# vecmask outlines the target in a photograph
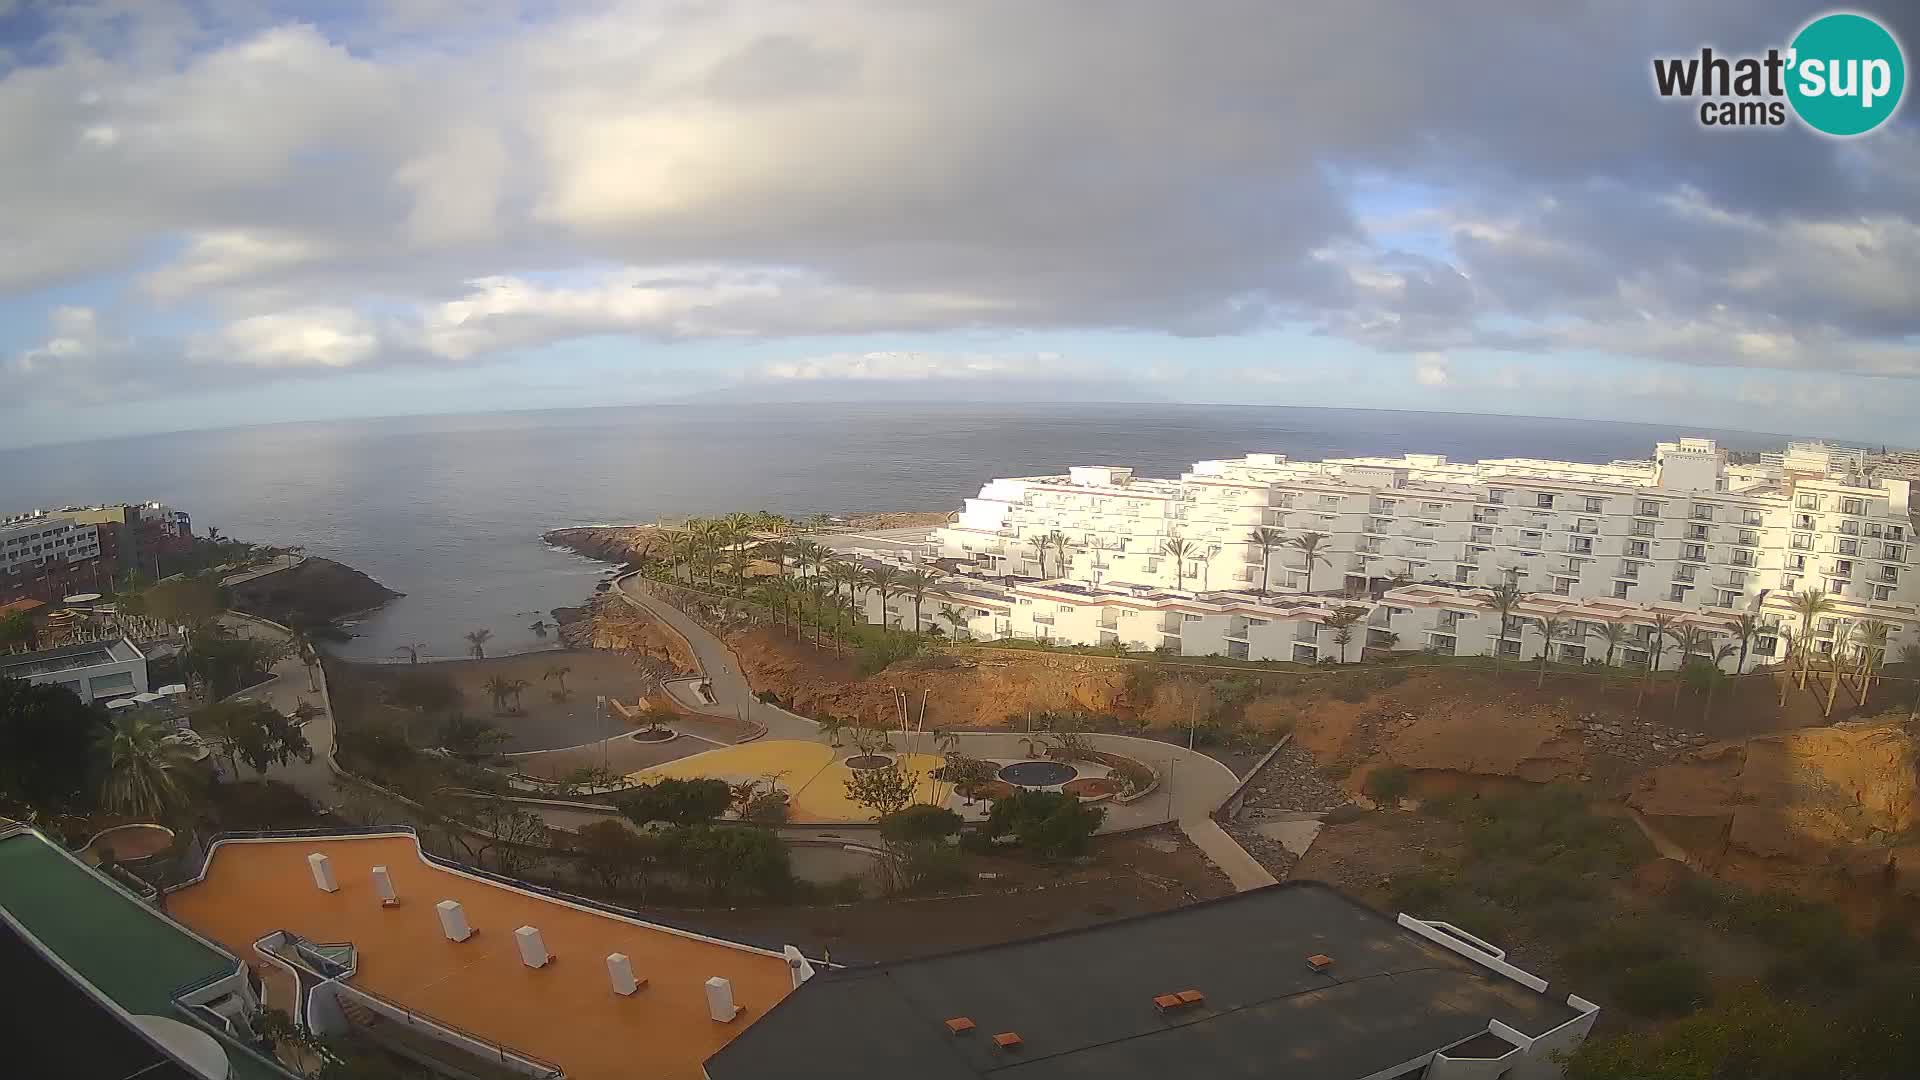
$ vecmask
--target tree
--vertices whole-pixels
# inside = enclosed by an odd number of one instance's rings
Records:
[[[411,643],[395,648],[395,654],[406,654],[410,665],[418,665],[421,652],[429,647],[424,643]]]
[[[1556,616],[1536,617],[1534,621],[1544,638],[1540,658],[1540,669],[1535,689],[1542,689],[1550,660],[1554,639],[1567,629],[1568,621]]]
[[[1859,661],[1859,674],[1860,700],[1863,707],[1875,681],[1875,673],[1884,662],[1892,629],[1889,623],[1875,619],[1868,619],[1856,624],[1853,640],[1854,648]]]
[[[523,691],[532,685],[528,680],[515,678],[507,681],[506,689],[513,701],[512,712],[516,714],[522,712],[521,697]]]
[[[1077,797],[1060,792],[1025,790],[994,801],[986,825],[986,834],[992,838],[1012,834],[1021,847],[1044,859],[1081,854],[1104,819],[1104,810],[1084,805]]]
[[[1605,663],[1609,668],[1613,666],[1617,650],[1632,636],[1629,625],[1619,620],[1609,620],[1596,624],[1588,624],[1587,632],[1602,639],[1606,644]]]
[[[558,699],[564,701],[569,694],[564,680],[572,672],[569,665],[552,665],[547,668],[542,676],[542,681],[551,680],[557,683],[558,689]]]
[[[1287,540],[1284,530],[1263,527],[1255,529],[1249,534],[1250,543],[1260,548],[1262,558],[1261,583],[1257,594],[1264,596],[1268,593],[1272,548],[1286,544]]]
[[[832,560],[825,569],[825,576],[833,587],[837,607],[840,588],[845,586],[848,596],[848,611],[851,619],[855,591],[862,577],[861,571],[852,564],[839,560]],[[856,625],[864,620],[856,620]]]
[[[817,727],[820,734],[829,740],[831,746],[836,747],[842,745],[841,740],[842,733],[848,728],[846,722],[840,717],[829,714],[819,717],[816,721]]]
[[[1056,553],[1056,566],[1057,576],[1064,578],[1069,574],[1070,564],[1068,551],[1069,539],[1064,533],[1058,530],[1048,532],[1046,539],[1053,547]]]
[[[1764,629],[1759,616],[1750,612],[1743,612],[1737,617],[1734,633],[1738,657],[1735,676],[1744,674],[1744,665],[1753,641]]]
[[[95,746],[108,725],[100,711],[82,702],[72,691],[60,685],[36,685],[20,679],[0,678],[0,813],[20,817],[91,809],[96,793],[89,788]]]
[[[1354,637],[1353,627],[1366,613],[1366,609],[1352,605],[1344,605],[1328,615],[1325,624],[1334,628],[1333,639],[1338,646],[1341,663],[1347,662],[1347,649]]]
[[[865,574],[865,585],[880,596],[880,622],[883,627],[888,624],[887,602],[890,596],[898,592],[902,583],[901,571],[895,567],[887,565],[877,565]]]
[[[1814,621],[1819,617],[1833,611],[1835,600],[1822,589],[1811,588],[1788,594],[1788,608],[1800,619],[1800,631],[1797,638],[1801,645],[1802,662],[1799,684],[1803,690],[1810,672],[1813,649],[1811,644]]]
[[[514,693],[513,687],[514,681],[502,675],[492,675],[483,682],[482,688],[489,696],[492,702],[492,709],[496,714],[504,712],[506,700]]]
[[[1704,629],[1688,624],[1679,624],[1669,628],[1666,632],[1681,652],[1676,670],[1684,672],[1692,657],[1711,648],[1710,637]],[[1680,694],[1685,681],[1676,675],[1674,687],[1673,707],[1677,712]]]
[[[753,894],[778,896],[791,886],[792,876],[787,847],[773,830],[700,824],[674,830],[665,837],[665,847],[676,866],[702,885],[713,899]]]
[[[1035,535],[1027,538],[1028,545],[1032,548],[1037,558],[1039,569],[1039,577],[1046,578],[1046,559],[1051,546],[1050,537],[1045,535]]]
[[[1164,541],[1161,551],[1174,560],[1176,573],[1176,588],[1184,591],[1184,579],[1186,571],[1186,560],[1199,553],[1198,545],[1178,537]]]
[[[910,889],[929,883],[929,878],[943,869],[938,857],[946,852],[949,838],[958,833],[963,823],[959,815],[943,807],[913,805],[882,817],[879,822],[881,839],[886,852],[890,879],[897,886]]]
[[[538,814],[500,796],[481,803],[471,811],[469,819],[474,827],[485,835],[478,837],[473,850],[477,862],[484,866],[485,856],[492,852],[496,870],[509,875],[516,874],[532,864],[537,856],[527,848],[544,849],[550,845],[551,838],[544,821]]]
[[[660,845],[656,840],[642,836],[618,821],[602,820],[580,827],[575,847],[589,870],[597,876],[610,892],[621,893],[637,879],[644,881],[646,869],[658,859]]]
[[[1706,670],[1703,674],[1706,681],[1707,695],[1703,710],[1703,724],[1710,720],[1714,700],[1718,687],[1725,677],[1720,666],[1724,659],[1744,652],[1744,644],[1728,643],[1720,647],[1706,666]]]
[[[912,598],[914,606],[915,622],[914,632],[921,632],[924,627],[922,608],[927,591],[940,581],[940,574],[921,568],[915,568],[902,574],[899,584],[904,594]]]
[[[441,747],[454,756],[473,761],[488,759],[510,737],[486,720],[468,717],[460,713],[456,713],[443,720],[438,736]]]
[[[968,628],[969,616],[966,611],[952,604],[942,604],[940,609],[939,616],[953,627],[953,636],[957,640],[964,636],[971,638]]]
[[[485,659],[484,646],[493,637],[490,629],[482,628],[467,633],[463,635],[468,644],[468,648],[473,657],[477,659]]]
[[[689,826],[714,820],[722,816],[732,803],[732,792],[725,781],[709,778],[687,780],[667,778],[629,789],[615,798],[614,805],[625,816],[636,823],[664,822],[678,826]]]
[[[34,627],[31,617],[25,611],[17,611],[0,618],[0,648],[30,643],[34,635]]]
[[[318,692],[317,673],[319,659],[314,643],[306,631],[298,626],[291,628],[288,640],[288,652],[303,664],[309,677],[309,692]]]
[[[951,753],[933,775],[937,781],[948,784],[963,797],[967,805],[972,805],[979,789],[994,779],[1000,767],[989,761]]]
[[[159,582],[147,589],[142,598],[146,614],[173,624],[196,629],[214,619],[225,607],[221,600],[219,584],[210,578],[197,575],[186,575]]]
[[[129,709],[109,718],[108,725],[97,739],[107,772],[101,791],[101,803],[109,810],[142,819],[159,819],[182,806],[186,798],[178,768],[186,762],[183,750],[167,738],[175,731],[170,721],[139,709]]]
[[[1330,539],[1328,535],[1310,531],[1294,537],[1288,542],[1305,555],[1306,591],[1311,593],[1315,562],[1331,566],[1331,560],[1325,555],[1320,553],[1320,547]]]
[[[226,701],[213,704],[193,714],[189,723],[220,751],[237,773],[237,762],[243,762],[263,776],[269,766],[286,764],[295,758],[311,762],[314,752],[299,725],[264,702],[250,701]]]
[[[236,637],[216,623],[209,623],[194,635],[182,659],[183,670],[204,682],[211,698],[224,697],[253,682],[256,676],[263,676],[286,655],[286,646],[282,643],[262,638]]]
[[[1526,595],[1515,580],[1510,578],[1491,588],[1490,601],[1498,620],[1495,634],[1494,655],[1496,675],[1500,672],[1504,651],[1500,646],[1506,639],[1514,611],[1524,599]]]
[[[1675,625],[1674,616],[1665,612],[1656,612],[1650,623],[1652,631],[1649,641],[1650,652],[1648,669],[1640,691],[1637,695],[1635,708],[1637,712],[1641,706],[1646,692],[1650,689],[1655,675],[1658,671],[1667,641]]]
[[[905,809],[914,800],[919,777],[902,769],[896,762],[878,768],[852,770],[844,785],[847,798],[882,820]]]

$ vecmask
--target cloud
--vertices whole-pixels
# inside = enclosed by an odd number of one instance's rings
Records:
[[[1920,376],[1920,138],[1911,109],[1887,131],[1842,144],[1795,129],[1715,138],[1647,88],[1647,59],[1712,41],[1726,49],[1774,45],[1805,18],[1805,3],[1762,0],[1731,10],[1488,2],[1471,11],[1369,0],[1315,10],[1239,0],[1183,8],[1122,1],[1091,21],[1069,6],[996,3],[908,6],[835,0],[795,7],[675,6],[640,0],[554,6],[403,0],[364,20],[288,21],[273,6],[73,5],[48,8],[45,32],[0,77],[0,295],[135,277],[117,338],[152,367],[233,365],[258,377],[504,357],[572,338],[622,334],[659,342],[966,331],[1138,331],[1191,338],[1300,328],[1377,352],[1430,388],[1459,378],[1436,355],[1486,348],[1555,359],[1597,351],[1677,365]],[[142,304],[202,325],[172,341],[149,341]],[[45,399],[54,366],[14,362],[9,383]],[[1920,41],[1920,26],[1894,11],[1895,28]]]
[[[1014,381],[1093,377],[1106,370],[1103,366],[1073,361],[1052,353],[1018,354],[946,354],[915,352],[887,351],[879,352],[834,354],[791,361],[772,362],[755,369],[751,377],[768,381],[804,381],[837,380],[898,382],[903,381]]]

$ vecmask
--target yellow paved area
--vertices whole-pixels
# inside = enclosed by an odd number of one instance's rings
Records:
[[[795,740],[764,740],[702,753],[630,774],[635,781],[648,782],[666,778],[684,779],[713,778],[735,783],[773,777],[791,794],[791,819],[799,822],[866,821],[873,815],[845,798],[845,783],[852,772],[839,762],[854,752],[848,748],[835,749],[820,743]],[[928,803],[947,791],[945,785],[935,785],[929,775],[946,760],[937,754],[892,754],[904,769],[919,775],[918,799]]]

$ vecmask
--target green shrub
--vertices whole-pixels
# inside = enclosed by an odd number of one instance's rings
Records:
[[[1059,792],[1023,791],[994,801],[986,825],[987,834],[994,837],[1012,834],[1022,847],[1039,856],[1049,858],[1081,854],[1105,817],[1102,808],[1086,806],[1076,797]]]
[[[1368,775],[1363,785],[1363,792],[1380,805],[1397,806],[1410,789],[1411,775],[1404,767],[1390,765],[1374,769]]]
[[[1591,895],[1591,889],[1579,874],[1561,867],[1549,865],[1532,867],[1497,882],[1486,891],[1487,895],[1506,906],[1517,909],[1526,909],[1550,903],[1584,899]]]
[[[1391,883],[1389,891],[1393,902],[1400,910],[1418,917],[1428,917],[1426,913],[1439,910],[1458,889],[1458,883],[1448,875],[1430,872],[1416,872],[1395,877]]]
[[[1623,1008],[1650,1019],[1685,1015],[1709,1003],[1712,992],[1706,971],[1696,961],[1682,957],[1666,957],[1641,964],[1627,970],[1612,985],[1613,994]]]
[[[668,778],[627,790],[614,799],[614,805],[629,819],[639,824],[658,821],[680,826],[689,826],[719,818],[733,803],[733,793],[728,784],[722,780],[706,778],[688,780]]]
[[[924,648],[924,639],[919,635],[903,633],[888,629],[871,628],[860,635],[861,643],[855,655],[856,672],[862,676],[874,674],[896,663],[919,654]]]
[[[1582,975],[1596,976],[1627,970],[1654,962],[1672,952],[1672,942],[1631,923],[1619,922],[1601,926],[1576,941],[1563,955],[1562,959],[1571,970]]]
[[[1340,701],[1350,703],[1359,703],[1366,700],[1371,691],[1370,683],[1362,677],[1354,676],[1336,680],[1330,691],[1331,696]]]

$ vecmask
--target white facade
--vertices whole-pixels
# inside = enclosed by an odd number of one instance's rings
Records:
[[[0,677],[25,679],[34,684],[64,685],[88,703],[150,691],[146,656],[131,641],[123,640],[72,645],[13,655],[0,654]]]
[[[101,553],[98,535],[95,526],[78,524],[71,517],[35,514],[0,522],[0,573],[10,573],[44,566],[50,562],[78,562],[97,557]]]
[[[1001,582],[1014,604],[1007,623],[1015,636],[1055,637],[1081,644],[1174,645],[1169,611],[1180,611],[1179,652],[1284,659],[1326,654],[1326,641],[1231,632],[1291,622],[1266,609],[1277,603],[1333,610],[1349,602],[1365,608],[1373,647],[1426,649],[1429,628],[1413,616],[1438,594],[1399,592],[1408,605],[1391,604],[1395,588],[1426,582],[1471,608],[1489,586],[1511,579],[1531,594],[1529,604],[1578,621],[1647,624],[1658,611],[1722,629],[1743,611],[1782,620],[1787,592],[1816,587],[1834,596],[1838,609],[1815,627],[1816,646],[1826,650],[1849,625],[1873,619],[1891,625],[1888,656],[1920,636],[1920,584],[1914,580],[1909,482],[1862,474],[1859,454],[1798,443],[1776,463],[1732,467],[1711,439],[1659,443],[1652,461],[1594,464],[1521,458],[1455,464],[1436,454],[1298,462],[1271,453],[1198,463],[1178,480],[1143,480],[1124,467],[1077,467],[1065,475],[992,480],[931,538],[929,555],[962,561],[970,573]],[[1291,539],[1313,532],[1324,536],[1309,577],[1305,551],[1283,541],[1266,556],[1251,534],[1264,527]],[[1450,636],[1455,653],[1491,652],[1492,634]],[[1763,657],[1777,654],[1772,634],[1750,650]],[[1089,626],[1078,610],[1091,601],[1101,612]],[[1079,591],[1067,600],[1039,594],[1064,587]],[[1538,635],[1519,655],[1538,655]],[[1590,648],[1559,649],[1577,660]],[[1187,549],[1175,559],[1170,541]]]

